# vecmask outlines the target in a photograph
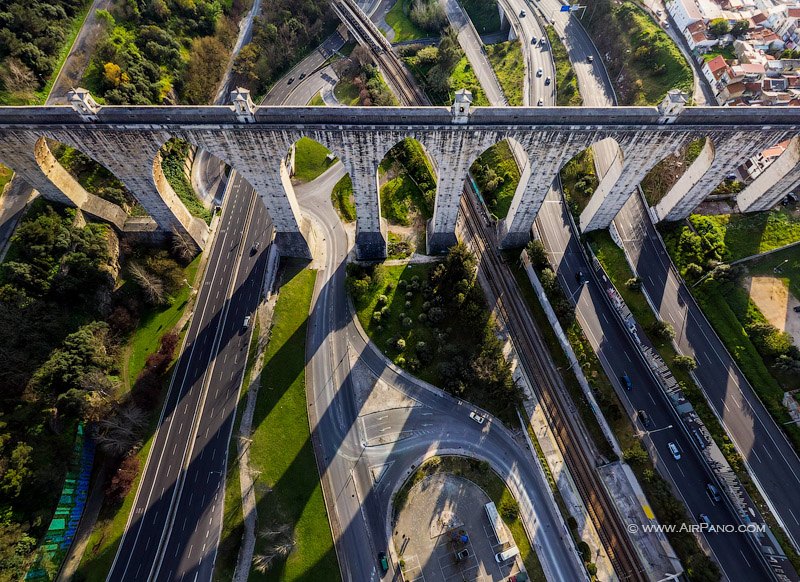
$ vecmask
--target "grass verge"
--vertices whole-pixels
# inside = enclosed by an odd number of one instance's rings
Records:
[[[450,78],[451,94],[460,89],[467,89],[472,92],[473,106],[489,106],[490,104],[484,93],[479,81],[467,57],[463,56],[455,66]],[[451,100],[448,98],[447,103],[438,103],[444,105],[449,105]]]
[[[309,182],[317,178],[329,168],[335,162],[335,158],[330,160],[328,156],[331,152],[323,145],[309,138],[304,137],[297,141],[295,145],[295,173],[294,178],[301,182]]]
[[[326,104],[323,99],[321,93],[316,93],[311,99],[308,103],[309,106],[325,106]]]
[[[766,252],[790,244],[800,241],[800,217],[796,211],[792,211],[781,208],[777,208],[770,211],[750,214],[722,215],[714,215],[704,216],[704,220],[709,221],[722,231],[726,250],[725,260],[731,261]],[[693,215],[690,220],[697,218]]]
[[[412,488],[427,476],[443,473],[451,474],[470,481],[480,488],[494,503],[503,516],[503,519],[520,551],[520,555],[531,580],[544,582],[546,579],[537,555],[533,549],[522,522],[519,518],[509,519],[509,515],[518,514],[518,504],[503,481],[486,462],[455,456],[434,456],[425,461],[409,478],[397,493],[394,500],[394,511],[395,515],[402,509]]]
[[[334,207],[342,220],[349,223],[356,220],[356,210],[354,202],[353,193],[352,181],[348,173],[336,183],[331,193],[331,200]]]
[[[393,30],[395,34],[392,42],[400,42],[428,37],[429,36],[426,32],[419,28],[409,19],[408,14],[411,10],[412,0],[398,0],[385,15],[386,22]]]
[[[554,28],[551,26],[547,26],[546,31],[551,49],[556,70],[556,86],[557,90],[556,103],[559,106],[580,106],[584,103],[579,90],[576,74],[567,53],[566,49]]]
[[[266,349],[260,389],[253,420],[253,431],[250,452],[252,469],[260,473],[255,485],[259,526],[288,524],[292,527],[295,546],[284,562],[279,562],[265,574],[251,569],[250,580],[334,581],[340,579],[339,571],[309,432],[305,386],[305,354],[306,328],[316,272],[295,267],[291,263],[284,272],[282,285],[274,313],[269,344]],[[256,553],[263,551],[263,540],[256,544]]]
[[[497,77],[499,83],[510,106],[523,106],[523,81],[525,67],[520,40],[513,40],[504,42],[486,45],[485,48],[488,59]]]
[[[0,194],[2,194],[6,185],[10,182],[13,175],[13,171],[9,168],[8,168],[0,164]]]

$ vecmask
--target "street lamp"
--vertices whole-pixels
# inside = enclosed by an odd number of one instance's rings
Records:
[[[641,437],[642,436],[655,434],[655,433],[673,428],[673,424],[672,426],[671,424],[654,430],[646,431],[641,431],[636,435]]]
[[[781,267],[789,261],[789,259],[785,259],[779,264],[775,267],[773,269],[773,273],[778,273],[782,272],[782,268]]]

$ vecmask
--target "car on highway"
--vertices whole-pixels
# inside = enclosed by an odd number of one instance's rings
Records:
[[[588,63],[593,63],[593,57],[592,55],[588,55],[587,58]]]
[[[638,417],[643,426],[647,429],[652,428],[652,421],[646,411],[641,409],[637,411]]]
[[[378,552],[378,560],[383,574],[385,575],[389,569],[389,565],[387,557],[385,552]]]
[[[548,75],[545,80],[545,85],[550,85],[551,81],[551,79]]]
[[[260,248],[262,242],[258,241],[252,245],[250,252],[251,256],[257,253]]]
[[[538,38],[535,36],[533,36],[531,42],[532,45],[536,45],[538,42]]]
[[[243,321],[243,327],[242,325],[243,330],[247,330],[249,327],[251,319],[251,316],[249,315],[245,316],[245,317]]]
[[[537,104],[537,106],[543,106],[543,99],[541,98],[539,98]]]
[[[290,77],[288,80],[287,85],[291,85],[294,81],[294,77]]]
[[[681,459],[681,455],[680,451],[677,446],[674,442],[669,442],[668,444],[668,448],[673,457],[676,461]]]
[[[302,80],[306,77],[306,73],[302,73],[299,75],[299,79]]]
[[[715,485],[711,483],[707,483],[706,488],[707,492],[713,501],[718,502],[722,499],[719,491]]]
[[[519,15],[521,18],[526,16],[526,14],[525,10],[521,10],[519,14]]]
[[[537,77],[541,77],[543,74],[543,70],[541,67],[537,69],[536,75]]]
[[[710,519],[707,514],[701,513],[699,515],[699,521],[701,525],[704,524],[708,527],[711,527],[712,523]]]
[[[585,285],[588,281],[582,270],[579,270],[574,274],[576,282],[580,285]]]
[[[620,380],[625,388],[625,389],[630,391],[632,388],[632,382],[630,377],[626,371],[621,377],[620,375]]]
[[[474,411],[471,411],[469,415],[471,419],[478,423],[482,425],[485,421],[485,417],[479,414]]]

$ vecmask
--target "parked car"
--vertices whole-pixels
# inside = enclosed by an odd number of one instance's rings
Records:
[[[383,574],[385,575],[389,569],[389,565],[387,557],[385,552],[379,552],[378,557],[379,563]]]
[[[669,450],[673,457],[676,461],[681,459],[681,455],[680,451],[677,446],[674,442],[669,442],[668,445]]]
[[[485,417],[481,415],[480,415],[474,411],[471,411],[469,415],[471,419],[472,419],[476,422],[482,425],[485,421]]]

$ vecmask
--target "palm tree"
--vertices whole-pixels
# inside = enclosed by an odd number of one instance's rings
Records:
[[[266,573],[277,560],[285,560],[295,547],[295,541],[293,535],[291,524],[269,524],[259,531],[259,538],[265,542],[264,553],[254,554],[252,562],[254,569],[260,573]]]

